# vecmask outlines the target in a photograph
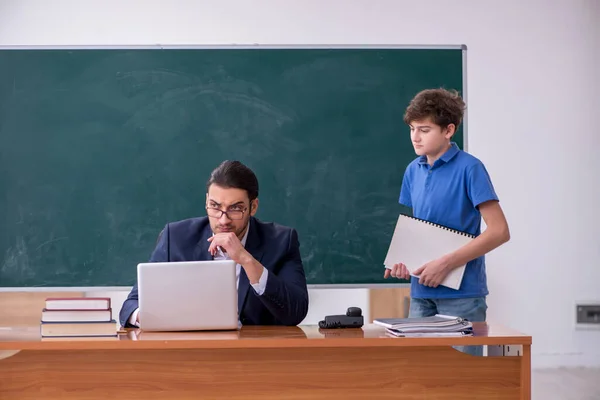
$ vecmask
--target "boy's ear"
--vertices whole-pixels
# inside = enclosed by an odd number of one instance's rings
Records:
[[[451,139],[454,134],[455,134],[456,130],[456,126],[454,124],[450,124],[445,128],[445,132],[444,134],[447,139]]]

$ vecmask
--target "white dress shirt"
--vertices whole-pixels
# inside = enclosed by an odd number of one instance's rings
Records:
[[[262,295],[264,292],[266,287],[268,276],[268,271],[263,266],[263,271],[257,283],[251,285],[255,291],[257,295]],[[230,260],[229,256],[225,253],[218,246],[217,253],[213,258],[215,260]],[[140,325],[136,322],[139,311],[138,307],[131,315],[128,322],[132,325],[140,327],[138,326]],[[238,263],[236,266],[236,285],[239,289],[239,278],[242,266]],[[248,223],[248,228],[245,233],[241,241],[241,245],[245,247],[250,226]]]

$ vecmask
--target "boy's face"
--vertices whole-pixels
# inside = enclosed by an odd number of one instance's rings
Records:
[[[451,139],[455,131],[455,127],[453,123],[448,126],[449,127],[443,128],[436,124],[429,118],[418,121],[414,121],[410,122],[411,141],[417,155],[422,156],[426,156],[437,159],[447,150]]]

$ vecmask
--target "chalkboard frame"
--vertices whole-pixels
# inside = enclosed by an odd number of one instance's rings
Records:
[[[461,94],[464,100],[468,105],[467,54],[467,44],[426,45],[354,44],[246,44],[214,45],[210,44],[196,45],[156,44],[154,45],[8,45],[0,46],[0,50],[133,50],[137,49],[152,50],[173,50],[177,49],[188,50],[199,50],[206,49],[210,50],[223,49],[360,49],[394,49],[461,50],[462,56],[462,86]],[[130,286],[45,286],[23,287],[0,287],[0,292],[10,292],[33,291],[45,292],[50,291],[69,291],[96,292],[129,290]],[[388,288],[397,288],[410,287],[409,283],[401,281],[397,283],[315,284],[308,284],[309,289]],[[462,149],[468,153],[468,125],[468,108],[464,116],[462,125],[463,137]]]

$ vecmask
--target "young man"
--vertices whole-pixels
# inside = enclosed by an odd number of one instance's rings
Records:
[[[429,89],[418,93],[410,103],[404,115],[404,122],[410,126],[411,140],[418,157],[409,164],[404,173],[399,202],[411,208],[415,217],[473,234],[476,238],[464,246],[437,259],[432,260],[414,271],[419,278],[410,277],[405,265],[400,263],[385,271],[384,276],[411,280],[411,298],[409,317],[426,317],[437,313],[463,317],[473,321],[486,321],[486,297],[488,293],[485,264],[485,254],[508,241],[510,236],[507,223],[488,173],[482,162],[475,157],[459,149],[452,139],[463,118],[465,104],[456,91],[449,91],[442,89]],[[468,262],[460,289],[455,290],[440,285],[448,272]],[[481,354],[481,347],[468,347],[460,350],[473,354]],[[481,216],[488,228],[481,234]]]
[[[186,261],[221,259],[231,259],[237,263],[238,300],[239,320],[243,325],[297,325],[306,317],[308,309],[308,293],[304,270],[299,249],[298,235],[294,229],[271,223],[262,222],[255,218],[258,206],[258,181],[253,171],[238,161],[225,161],[213,171],[207,183],[206,207],[207,217],[193,218],[167,224],[161,234],[149,262]],[[136,283],[132,289],[120,311],[120,322],[122,326],[138,326],[138,292]],[[198,282],[199,290],[211,282]]]

